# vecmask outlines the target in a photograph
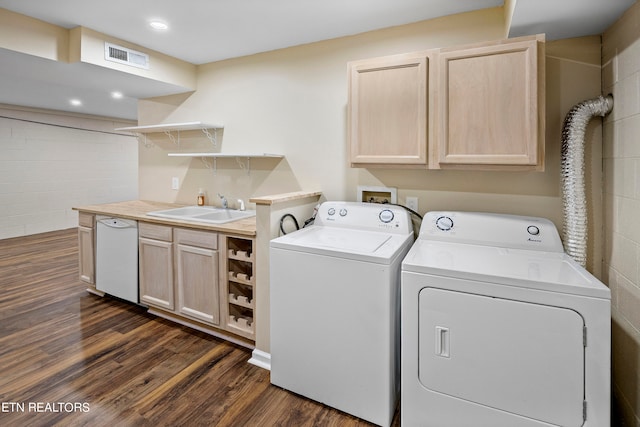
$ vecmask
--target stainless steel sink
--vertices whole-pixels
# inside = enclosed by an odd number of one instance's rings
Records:
[[[146,214],[151,216],[189,221],[219,224],[225,223],[249,217],[255,216],[255,210],[244,210],[226,209],[207,206],[187,206],[182,207],[150,212]]]

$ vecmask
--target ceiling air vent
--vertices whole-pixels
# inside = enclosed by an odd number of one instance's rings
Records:
[[[109,61],[116,62],[139,68],[149,69],[149,56],[144,53],[120,46],[105,42],[105,59]]]

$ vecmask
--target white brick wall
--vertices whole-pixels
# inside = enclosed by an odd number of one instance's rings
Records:
[[[0,118],[0,239],[15,237],[68,228],[77,227],[77,213],[72,207],[90,204],[136,199],[138,190],[138,143],[136,138],[88,131],[79,129],[89,129],[113,132],[114,128],[123,124],[111,121],[27,111],[0,107],[0,116],[18,118],[22,120]],[[24,120],[68,126],[62,127],[29,122]]]
[[[614,107],[612,112],[605,120],[603,143],[605,248],[603,264],[605,279],[612,292],[612,353],[614,412],[621,418],[617,422],[630,426],[640,425],[640,293],[640,28],[637,24],[640,20],[640,4],[636,3],[603,36],[603,93],[612,93],[614,97]]]

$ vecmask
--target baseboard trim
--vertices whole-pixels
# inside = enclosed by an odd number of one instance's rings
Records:
[[[149,313],[171,321],[177,323],[222,339],[249,349],[253,349],[255,348],[253,344],[246,342],[221,332],[200,325],[196,323],[180,317],[166,313],[160,310],[156,310],[150,307],[147,312]]]
[[[254,349],[252,353],[252,358],[248,362],[254,365],[262,368],[270,371],[271,363],[271,354],[257,349]]]

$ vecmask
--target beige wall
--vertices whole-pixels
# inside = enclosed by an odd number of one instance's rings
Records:
[[[218,204],[215,195],[219,192],[232,199],[299,190],[321,190],[327,199],[355,200],[357,185],[381,185],[397,187],[399,203],[404,203],[407,196],[419,197],[419,212],[440,209],[475,210],[534,215],[548,217],[561,227],[561,206],[559,190],[560,128],[565,114],[574,103],[600,94],[600,41],[598,37],[573,41],[548,43],[547,78],[547,141],[546,172],[477,172],[376,169],[353,169],[348,166],[346,140],[347,62],[353,60],[501,38],[505,36],[503,8],[497,8],[463,14],[200,66],[198,72],[198,90],[192,94],[142,100],[139,105],[139,121],[141,125],[187,121],[223,122],[225,126],[220,145],[213,150],[228,153],[262,152],[277,153],[287,156],[282,161],[254,160],[250,176],[232,159],[219,161],[216,174],[199,159],[168,158],[166,153],[180,149],[162,135],[155,135],[154,147],[140,149],[140,197],[171,202],[194,203],[200,186],[208,192],[209,203]],[[195,151],[211,150],[209,143],[200,141],[197,134],[184,135],[180,150]],[[171,179],[180,177],[181,190],[170,190]],[[599,141],[600,133],[594,128],[589,135]],[[598,272],[600,263],[591,262],[592,270]],[[601,222],[596,216],[592,224]]]
[[[614,109],[605,121],[604,144],[604,210],[606,243],[604,257],[605,280],[612,290],[612,349],[614,409],[627,426],[640,426],[640,199],[640,26],[640,4],[636,3],[603,36],[602,62],[603,66],[603,92],[614,94]]]
[[[166,153],[177,148],[160,143],[154,148],[141,150],[140,191],[141,197],[190,203],[195,199],[198,187],[204,187],[211,197],[218,191],[234,198],[307,189],[321,189],[329,199],[355,199],[355,188],[360,179],[361,171],[349,169],[346,157],[346,136],[347,62],[351,60],[474,41],[501,38],[504,33],[502,8],[472,13],[286,49],[200,66],[198,72],[198,90],[191,95],[159,98],[140,102],[139,121],[141,125],[199,120],[205,122],[224,122],[225,128],[219,150],[226,153],[263,152],[283,154],[287,158],[276,164],[272,161],[251,161],[255,171],[248,176],[233,159],[219,162],[216,176],[198,160],[167,158]],[[172,192],[169,185],[172,176],[180,176],[184,186],[177,192]],[[196,151],[204,147],[195,144],[182,144],[183,149]]]
[[[68,60],[69,40],[68,30],[45,22],[0,8],[0,48],[11,50],[52,60],[56,60],[65,62]]]
[[[505,38],[509,34],[509,30],[511,26],[512,21],[512,17],[514,12],[517,0],[505,0],[503,8],[504,12],[505,30]]]
[[[553,163],[553,174],[548,178],[560,183],[561,139],[561,132],[564,119],[571,107],[584,100],[594,98],[601,94],[601,68],[600,64],[601,48],[601,38],[597,36],[560,40],[547,43],[547,128],[546,132],[547,148],[546,158]],[[594,118],[590,122],[585,133],[585,183],[587,194],[588,226],[587,269],[599,278],[603,275],[601,263],[603,250],[602,214],[602,119]],[[559,217],[556,221],[559,230],[562,230],[562,208],[560,204],[557,212]],[[557,196],[561,197],[561,191],[557,188]]]

